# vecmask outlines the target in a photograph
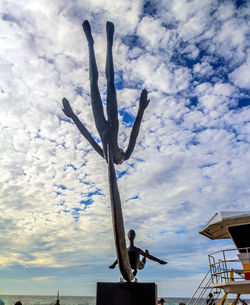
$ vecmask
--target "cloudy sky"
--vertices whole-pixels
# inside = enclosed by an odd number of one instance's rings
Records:
[[[119,281],[119,269],[111,270],[106,267],[113,262],[115,255],[108,190],[106,163],[91,147],[62,111],[61,99],[66,96],[81,120],[97,139],[98,135],[94,125],[90,101],[88,70],[88,50],[81,24],[87,18],[92,28],[99,71],[99,87],[104,103],[106,92],[105,68],[106,46],[105,24],[108,19],[116,25],[113,50],[120,123],[119,144],[126,149],[132,124],[136,114],[140,94],[143,87],[149,91],[150,104],[146,111],[137,144],[131,159],[116,167],[123,208],[126,231],[132,228],[137,232],[136,245],[169,262],[163,266],[149,260],[145,269],[137,273],[139,281],[156,281],[160,296],[190,296],[208,269],[207,255],[215,250],[233,246],[231,241],[210,241],[197,233],[217,211],[249,211],[250,117],[250,51],[249,47],[250,21],[250,1],[180,0],[173,1],[167,0],[148,1],[136,0],[36,0],[1,0],[0,92],[1,96],[0,119],[0,163],[0,294],[56,294],[58,289],[65,295],[95,295],[96,281]]]

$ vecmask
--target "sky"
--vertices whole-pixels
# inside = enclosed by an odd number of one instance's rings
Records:
[[[105,63],[106,51],[105,21],[112,21],[115,25],[113,52],[120,124],[119,145],[126,150],[131,128],[136,115],[141,91],[145,88],[149,91],[150,104],[146,110],[135,150],[130,159],[116,167],[126,233],[130,228],[136,231],[135,245],[143,249],[148,249],[151,254],[167,261],[168,265],[160,265],[152,261],[147,261],[145,269],[137,272],[138,281],[157,283],[159,296],[191,296],[208,269],[208,254],[221,249],[234,246],[231,240],[211,241],[198,233],[215,213],[221,211],[249,211],[250,151],[249,145],[250,137],[250,51],[249,47],[250,23],[250,1],[182,0],[160,0],[154,1],[124,0],[52,0],[0,0],[1,47],[0,52],[0,92],[1,96],[0,119],[0,294],[28,294],[55,295],[59,289],[61,295],[95,295],[97,281],[120,281],[119,269],[111,270],[107,267],[116,259],[111,219],[106,163],[92,148],[62,111],[62,98],[66,96],[81,120],[99,142],[90,102],[87,43],[81,25],[85,19],[89,20],[95,42],[96,59],[99,71],[99,88],[104,104],[106,96]]]

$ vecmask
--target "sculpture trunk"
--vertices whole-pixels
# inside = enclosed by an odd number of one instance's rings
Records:
[[[110,197],[112,217],[114,236],[115,241],[117,258],[119,266],[120,271],[122,275],[126,281],[131,282],[134,278],[131,268],[128,255],[125,238],[125,233],[124,226],[123,217],[120,198],[117,182],[113,159],[112,151],[108,145],[107,149],[108,159],[108,169],[109,183]]]

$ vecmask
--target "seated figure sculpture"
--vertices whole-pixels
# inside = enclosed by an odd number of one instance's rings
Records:
[[[127,249],[129,257],[131,267],[134,271],[133,272],[134,277],[137,273],[138,268],[139,270],[143,269],[146,263],[146,258],[150,259],[157,262],[161,264],[166,264],[168,263],[155,257],[149,254],[148,250],[146,248],[145,252],[141,249],[134,246],[134,241],[136,234],[134,230],[129,230],[128,234],[128,238],[130,243],[129,247]],[[118,262],[117,259],[116,259],[113,264],[108,267],[113,270]],[[140,260],[140,255],[144,256],[143,257],[142,260]]]

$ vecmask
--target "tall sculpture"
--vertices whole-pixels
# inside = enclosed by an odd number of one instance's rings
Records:
[[[115,171],[114,164],[120,164],[125,160],[129,159],[134,149],[140,126],[144,112],[149,103],[147,90],[142,90],[140,98],[139,107],[135,121],[133,125],[127,150],[125,152],[119,147],[118,140],[118,134],[119,126],[117,104],[116,92],[114,80],[114,71],[112,51],[114,28],[114,24],[108,21],[106,25],[107,39],[106,73],[107,85],[107,121],[104,115],[103,106],[98,86],[98,73],[95,56],[94,47],[94,42],[89,23],[86,19],[82,25],[88,43],[89,55],[89,71],[91,98],[92,108],[96,127],[102,142],[102,147],[96,142],[87,129],[80,121],[76,114],[73,111],[68,100],[63,97],[63,110],[66,116],[72,119],[82,134],[101,157],[105,159],[108,165],[109,184],[111,205],[114,236],[116,248],[117,260],[121,273],[125,280],[129,282],[133,280],[137,271],[132,272],[129,255],[126,246],[124,226],[120,197],[117,182]],[[146,251],[144,256],[162,263],[166,263],[152,256]]]

